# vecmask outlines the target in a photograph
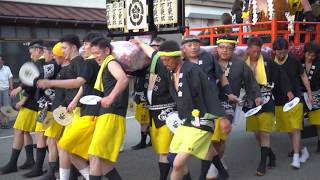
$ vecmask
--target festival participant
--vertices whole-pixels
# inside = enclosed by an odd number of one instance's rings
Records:
[[[150,128],[149,130],[150,122],[150,113],[148,108],[144,107],[147,103],[147,101],[144,95],[145,72],[146,71],[145,69],[138,71],[139,75],[135,75],[136,77],[134,87],[134,98],[136,105],[135,114],[135,118],[140,124],[141,134],[141,138],[140,142],[136,145],[132,147],[133,150],[137,150],[145,148],[147,145],[146,141],[148,133],[150,136]],[[157,50],[161,43],[165,41],[166,40],[160,37],[156,37],[151,41],[150,46]],[[152,144],[150,138],[150,145]]]
[[[274,61],[280,65],[287,75],[291,89],[292,93],[284,94],[280,91],[274,91],[275,103],[276,127],[277,131],[282,132],[288,133],[292,144],[293,152],[294,152],[292,161],[291,166],[296,169],[300,169],[300,163],[306,162],[309,157],[308,151],[306,147],[302,148],[301,141],[301,133],[303,122],[303,105],[304,104],[300,103],[287,112],[283,112],[283,107],[288,101],[288,96],[290,100],[295,97],[302,98],[301,86],[301,80],[308,93],[309,99],[312,99],[312,95],[309,81],[301,62],[292,55],[288,53],[288,41],[283,38],[277,38],[273,45],[273,49],[275,52],[275,57]],[[299,153],[301,149],[301,157]]]
[[[43,174],[43,164],[46,154],[47,149],[46,138],[44,135],[44,131],[42,124],[46,116],[50,115],[50,111],[53,98],[54,98],[55,94],[54,90],[49,88],[47,89],[41,89],[37,88],[35,98],[37,100],[38,106],[38,115],[36,119],[36,129],[35,127],[37,145],[36,152],[36,160],[35,164],[31,170],[23,175],[26,178],[30,178],[40,176]],[[44,42],[43,54],[44,60],[45,58],[45,63],[39,68],[40,75],[35,81],[35,82],[39,79],[51,79],[55,77],[60,68],[57,64],[53,59],[52,52],[52,48],[55,43],[50,41],[45,43]]]
[[[17,171],[17,161],[21,150],[24,144],[26,152],[26,162],[18,168],[23,169],[28,169],[33,167],[35,163],[33,153],[33,141],[30,132],[34,132],[36,125],[36,120],[38,108],[35,96],[37,87],[29,87],[24,85],[20,85],[20,86],[13,90],[9,96],[14,97],[23,90],[25,91],[21,100],[16,104],[16,108],[19,109],[19,113],[15,122],[14,127],[14,137],[11,156],[9,161],[4,167],[0,168],[0,174],[5,174]],[[29,50],[30,56],[32,60],[38,68],[42,67],[45,62],[43,55],[43,41],[37,40],[38,41],[31,42],[29,46]]]
[[[38,80],[37,84],[39,88],[61,88],[65,89],[65,97],[64,102],[69,106],[67,107],[68,111],[73,113],[73,122],[77,121],[80,115],[80,108],[78,107],[78,103],[81,96],[79,89],[87,80],[88,82],[90,77],[87,65],[84,60],[79,54],[79,49],[81,45],[79,38],[75,35],[65,35],[60,41],[62,44],[62,48],[64,56],[70,63],[67,70],[65,78],[61,80]],[[72,122],[70,125],[66,126],[63,134],[58,143],[59,151],[60,179],[63,180],[69,179],[70,173],[70,168],[71,164],[69,154],[67,151],[73,149],[74,145],[67,146],[68,139],[70,136],[69,131],[72,126]]]
[[[144,94],[147,98],[147,102],[149,106],[150,113],[151,119],[151,125],[150,132],[153,150],[160,156],[158,161],[160,176],[159,180],[166,180],[168,176],[171,167],[167,158],[169,152],[169,148],[173,135],[166,124],[166,119],[168,114],[176,110],[175,104],[169,92],[168,83],[169,85],[169,79],[167,71],[163,65],[159,60],[159,55],[157,55],[157,51],[155,49],[138,39],[130,40],[130,41],[140,46],[145,53],[152,59],[152,62],[148,69],[145,73]]]
[[[231,92],[238,97],[240,96],[240,91],[243,86],[246,92],[246,108],[251,108],[259,105],[262,103],[262,99],[260,97],[260,90],[258,85],[251,70],[247,64],[243,60],[238,57],[233,56],[234,49],[237,43],[236,38],[228,35],[221,37],[217,42],[218,45],[217,50],[218,55],[217,59],[220,66],[223,71],[225,76],[227,77],[231,87]],[[235,113],[236,103],[228,102],[228,98],[225,94],[222,88],[221,83],[219,83],[220,92],[219,96],[222,105],[228,116],[232,119],[239,117],[234,117]],[[220,144],[215,142],[225,142],[227,135],[221,131],[217,126],[219,127],[219,124],[216,123],[216,127],[212,140],[215,144]],[[218,179],[226,179],[228,176],[222,164],[215,163],[215,165],[218,170]],[[213,178],[214,176],[212,175],[217,174],[211,169],[206,177]],[[220,148],[218,145],[217,149],[220,149],[220,157],[223,155],[223,146]]]
[[[90,158],[90,180],[100,180],[104,176],[111,180],[120,180],[121,178],[114,165],[117,161],[121,146],[124,140],[126,125],[126,120],[125,118],[128,105],[128,98],[129,94],[128,85],[128,79],[126,74],[120,65],[111,54],[112,52],[110,41],[104,38],[100,38],[91,42],[91,51],[98,62],[101,62],[100,69],[95,84],[94,88],[104,94],[100,102],[101,106],[99,111],[99,115],[96,120],[96,124],[92,139],[88,151]]]
[[[274,168],[276,165],[276,157],[271,148],[270,139],[270,134],[273,130],[275,121],[274,116],[275,104],[273,94],[274,91],[279,91],[284,94],[288,94],[292,93],[290,90],[290,84],[288,84],[288,80],[285,73],[280,66],[270,59],[262,55],[261,50],[263,43],[262,39],[258,37],[253,37],[248,40],[248,47],[247,51],[248,57],[246,60],[246,62],[250,67],[253,72],[258,83],[260,87],[260,92],[262,96],[264,101],[266,101],[262,108],[258,113],[247,118],[246,125],[246,130],[250,132],[254,132],[256,139],[259,143],[261,156],[259,165],[256,171],[256,176],[263,176],[266,172],[266,168],[267,158],[269,158],[268,168]]]
[[[319,98],[320,88],[320,63],[319,58],[320,54],[320,49],[319,45],[313,42],[312,42],[305,44],[304,50],[305,54],[305,56],[303,66],[307,74],[308,78],[310,82],[310,86],[312,91],[313,97],[314,102],[313,103],[312,109],[308,113],[309,123],[316,126],[318,135],[317,152],[320,153],[320,118],[319,120],[320,114]],[[304,87],[303,89],[305,91],[306,91]]]
[[[190,35],[183,38],[182,43],[182,51],[185,59],[189,61],[199,65],[203,71],[206,73],[209,78],[209,82],[213,89],[214,89],[212,93],[215,93],[218,97],[219,91],[215,82],[220,81],[223,87],[223,92],[228,95],[228,100],[234,102],[238,102],[238,97],[233,94],[227,78],[224,75],[220,66],[218,63],[210,53],[204,51],[200,51],[200,39],[196,36]],[[214,141],[214,147],[219,148],[215,151],[221,152],[221,158],[225,148],[220,148],[225,146],[226,135],[222,141]],[[219,125],[220,119],[216,119],[215,123],[217,128],[214,133],[213,137],[217,137],[217,131],[221,131]],[[215,153],[214,155],[215,156],[213,163],[216,164],[221,164],[219,154]],[[207,161],[202,161],[202,168],[210,167],[211,161],[205,162]],[[220,172],[219,174],[227,174],[225,168],[219,168]],[[206,177],[206,172],[203,172],[203,176]],[[214,149],[210,151],[215,152]],[[208,170],[203,170],[206,171]]]
[[[48,165],[49,163],[48,169],[46,173],[40,180],[54,180],[56,179],[55,175],[55,171],[59,166],[57,160],[58,162],[58,152],[57,143],[61,137],[63,133],[64,127],[59,124],[55,121],[51,120],[52,121],[50,126],[45,130],[44,134],[47,138],[48,151]],[[55,77],[56,80],[63,79],[66,75],[67,70],[70,63],[70,62],[64,58],[62,48],[62,42],[57,42],[52,49],[53,58],[58,65],[62,67],[61,68]],[[64,89],[60,88],[54,88],[55,96],[52,102],[51,111],[50,109],[51,112],[60,106],[67,106],[64,103],[65,96]]]
[[[217,94],[211,92],[213,90],[209,84],[208,77],[201,69],[199,66],[187,61],[183,61],[179,45],[173,41],[165,41],[159,48],[158,54],[163,64],[170,73],[170,77],[171,81],[170,86],[170,93],[177,104],[177,108],[179,117],[183,121],[183,125],[179,126],[170,145],[170,152],[177,154],[173,163],[173,168],[171,176],[171,180],[184,179],[191,179],[187,169],[187,161],[193,156],[203,160],[205,159],[210,160],[212,157],[207,156],[210,145],[210,138],[211,138],[214,125],[214,116],[223,116],[223,110],[221,107]],[[230,124],[229,120],[222,118],[221,125],[224,132],[230,132]]]
[[[92,135],[95,129],[96,121],[96,115],[97,117],[100,105],[88,105],[82,104],[80,110],[80,116],[78,120],[73,122],[71,126],[68,131],[68,138],[64,142],[64,146],[70,155],[70,158],[73,165],[78,169],[80,173],[85,179],[89,179],[89,168],[88,159],[89,161],[88,149],[92,139]],[[80,97],[88,95],[95,95],[99,96],[102,95],[94,90],[94,84],[96,80],[99,69],[99,64],[95,59],[91,52],[91,41],[97,38],[103,38],[102,34],[93,32],[89,32],[84,38],[83,41],[84,53],[86,68],[87,72],[86,73],[89,79],[84,85],[80,87],[76,97],[79,95]]]

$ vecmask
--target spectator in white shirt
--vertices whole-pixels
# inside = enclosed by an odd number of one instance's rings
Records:
[[[11,106],[11,102],[9,94],[13,88],[13,82],[12,80],[13,76],[9,67],[4,65],[4,60],[2,56],[0,54],[0,108],[3,106]],[[6,126],[8,125],[4,125],[1,123],[3,119],[0,119],[1,127],[4,126],[8,127]]]

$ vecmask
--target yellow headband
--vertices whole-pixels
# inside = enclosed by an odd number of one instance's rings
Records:
[[[223,43],[227,43],[238,44],[238,42],[234,40],[220,39],[219,40],[218,39],[216,43],[218,44]]]
[[[182,54],[182,52],[180,51],[164,52],[166,51],[159,51],[158,54],[159,56],[163,56],[172,57],[181,56]]]

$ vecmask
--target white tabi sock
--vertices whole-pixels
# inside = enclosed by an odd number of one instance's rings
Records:
[[[80,170],[79,171],[83,177],[87,180],[89,180],[89,166],[87,166],[87,167]]]
[[[70,169],[67,169],[59,168],[60,180],[69,180],[70,174]]]

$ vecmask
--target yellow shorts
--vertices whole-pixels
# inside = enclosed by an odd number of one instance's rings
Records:
[[[64,127],[65,126],[62,126],[55,121],[53,121],[51,125],[45,130],[44,136],[51,138],[52,138],[58,141],[61,137],[63,133]]]
[[[215,120],[215,128],[211,138],[212,141],[218,142],[222,141],[226,141],[226,140],[228,136],[227,134],[223,133],[220,127],[220,120],[219,118]]]
[[[310,124],[315,125],[320,125],[320,109],[319,109],[312,111],[308,112],[309,122]]]
[[[153,150],[158,154],[165,154],[169,153],[169,149],[171,141],[173,137],[173,133],[171,132],[167,126],[168,125],[163,125],[162,127],[158,128],[156,128],[153,118],[152,121],[152,125],[150,129],[150,133]]]
[[[58,146],[67,151],[71,147],[67,147],[66,144],[68,144],[69,139],[68,135],[69,137],[69,131],[71,130],[72,124],[76,122],[80,117],[80,108],[78,107],[74,110],[73,111],[73,116],[72,123],[64,127],[63,135],[61,137],[58,143]]]
[[[170,146],[170,152],[173,153],[178,153],[182,152],[189,153],[198,158],[199,159],[204,160],[208,152],[211,143],[210,139],[212,135],[210,132],[195,128],[191,127],[183,126],[179,126],[177,129]]]
[[[270,132],[274,129],[275,121],[274,113],[272,112],[264,112],[248,117],[246,120],[246,130],[252,132],[256,132],[260,131],[265,132]]]
[[[37,112],[27,108],[23,107],[21,107],[18,114],[14,125],[13,128],[23,131],[30,132],[34,132],[36,126],[36,122]]]
[[[291,132],[292,130],[299,129],[301,130],[302,129],[303,119],[304,119],[303,114],[303,105],[304,104],[300,103],[299,104],[289,111],[287,112],[283,112],[283,106],[277,106],[275,107],[276,123],[276,127],[277,131],[282,132]]]
[[[150,119],[149,110],[147,108],[143,107],[143,103],[139,103],[141,104],[136,104],[135,113],[135,118],[140,124],[145,125],[143,124],[148,124],[150,123]]]
[[[109,113],[97,117],[96,122],[96,124],[91,143],[88,152],[89,155],[93,155],[105,160],[108,160],[112,162],[116,162],[117,161],[120,150],[121,147],[124,141],[125,135],[126,125],[126,121],[125,117],[119,115],[113,114],[109,114]]]
[[[72,150],[68,153],[74,154],[88,160],[89,159],[88,150],[92,140],[93,134],[95,130],[96,121],[96,117],[94,116],[82,116],[74,123],[73,124],[69,132],[69,146],[71,147],[73,146]],[[76,146],[73,145],[76,144]]]

